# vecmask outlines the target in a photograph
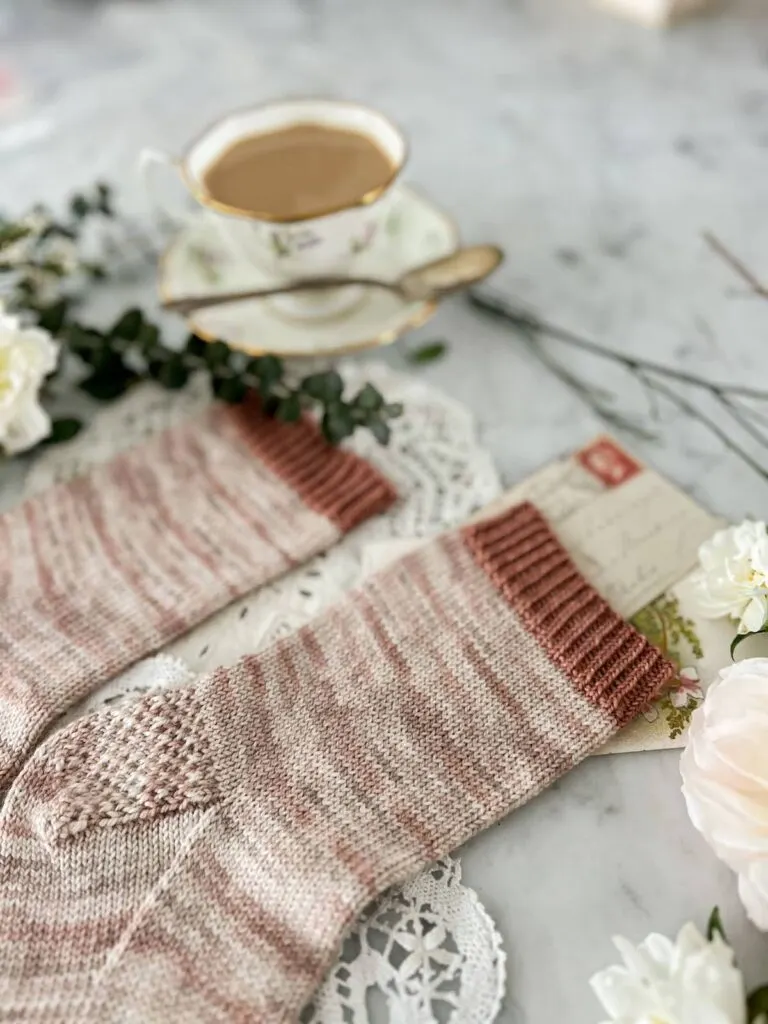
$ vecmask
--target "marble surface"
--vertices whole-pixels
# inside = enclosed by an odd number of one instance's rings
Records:
[[[454,213],[465,239],[499,241],[509,255],[495,285],[546,316],[611,345],[719,378],[768,386],[765,355],[768,303],[749,296],[701,241],[701,229],[711,228],[768,279],[768,7],[763,0],[734,0],[720,16],[693,22],[669,34],[655,34],[604,14],[583,0],[259,0],[128,0],[99,3],[8,1],[0,7],[0,70],[16,77],[0,106],[0,187],[3,207],[16,210],[39,198],[53,203],[98,175],[119,183],[129,210],[141,206],[133,166],[141,145],[181,146],[200,126],[229,107],[288,93],[334,94],[374,103],[401,121],[413,140],[409,176]],[[594,759],[467,847],[462,854],[466,882],[477,889],[503,934],[509,957],[509,988],[503,1024],[587,1023],[601,1019],[586,979],[614,957],[609,936],[617,931],[639,940],[652,928],[671,934],[688,918],[702,922],[718,902],[750,982],[767,980],[768,942],[748,924],[736,898],[735,881],[689,826],[679,789],[678,756],[672,752]],[[516,337],[454,300],[404,346],[439,335],[451,342],[448,358],[418,371],[472,407],[504,478],[510,482],[602,429],[590,411],[526,352]],[[768,486],[702,428],[662,408],[657,440],[634,448],[715,511],[733,517],[764,510]],[[606,367],[566,352],[568,363],[614,390],[627,410],[645,409],[632,384]],[[0,473],[3,504],[13,501],[24,469],[23,462]],[[402,365],[402,344],[387,357]],[[154,301],[150,283],[144,284],[144,302]]]

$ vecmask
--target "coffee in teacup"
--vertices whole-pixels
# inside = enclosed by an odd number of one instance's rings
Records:
[[[356,261],[377,241],[396,195],[393,187],[407,160],[407,146],[401,131],[382,114],[361,105],[331,100],[306,99],[281,101],[230,113],[203,132],[178,160],[154,149],[143,152],[141,166],[147,187],[159,207],[166,208],[154,189],[149,174],[158,163],[177,167],[187,188],[210,220],[213,236],[227,241],[243,257],[284,281],[306,276],[353,275]],[[297,316],[331,315],[351,306],[359,296],[352,287],[278,297],[273,303]]]
[[[270,220],[291,221],[312,218],[359,203],[391,180],[397,169],[387,154],[369,136],[330,125],[304,123],[246,137],[237,141],[214,161],[203,176],[203,183],[209,195],[220,203],[250,213],[266,215]]]

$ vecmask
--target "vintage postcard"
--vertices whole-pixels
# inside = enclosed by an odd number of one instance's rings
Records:
[[[478,513],[477,519],[500,512],[505,506],[531,500],[544,514],[582,572],[618,612],[637,627],[677,665],[680,672],[671,690],[598,753],[614,753],[682,746],[690,715],[703,698],[703,691],[719,669],[730,661],[729,646],[734,630],[730,622],[697,619],[685,581],[697,562],[698,547],[724,524],[655,471],[637,461],[612,437],[601,436],[579,451],[548,464]],[[377,544],[366,556],[366,569],[373,570],[421,542],[400,540]]]

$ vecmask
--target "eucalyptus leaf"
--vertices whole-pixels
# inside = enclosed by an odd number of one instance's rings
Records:
[[[84,328],[78,324],[71,324],[67,327],[66,334],[66,339],[68,346],[73,353],[87,361],[89,356],[93,351],[97,345],[101,346],[101,340],[100,336]]]
[[[228,361],[230,351],[228,346],[223,341],[216,341],[207,343],[203,356],[205,362],[209,368],[214,369],[224,364]]]
[[[141,332],[144,322],[144,317],[142,311],[136,308],[132,308],[123,313],[111,328],[109,333],[113,337],[118,337],[129,341],[133,341],[137,340]]]
[[[96,184],[97,208],[99,212],[108,217],[114,216],[112,189],[108,184],[101,182]]]
[[[727,941],[719,909],[716,905],[711,912],[707,925],[706,934],[710,942],[717,933],[724,941]]]
[[[68,441],[75,437],[82,429],[83,425],[82,421],[74,417],[54,419],[51,424],[51,431],[46,439],[46,443],[52,445]]]
[[[187,355],[198,358],[203,358],[208,344],[198,336],[194,334],[190,334],[187,339],[186,345],[184,351]]]
[[[391,428],[382,419],[376,419],[369,422],[368,426],[376,440],[383,446],[388,446],[391,436]]]
[[[97,373],[87,378],[78,385],[81,390],[97,400],[106,402],[114,400],[124,394],[132,382],[128,377],[121,377],[107,376]]]
[[[316,373],[305,377],[302,383],[302,389],[308,396],[326,404],[338,401],[342,397],[344,387],[342,378],[337,371],[331,370],[326,372]]]
[[[279,401],[276,411],[276,417],[285,422],[295,422],[301,417],[301,404],[298,394],[293,393]]]
[[[441,340],[437,340],[423,345],[407,352],[406,357],[408,361],[414,364],[427,364],[438,360],[444,357],[448,349],[447,343]]]
[[[284,373],[284,368],[281,360],[273,355],[265,355],[250,360],[246,365],[246,369],[256,376],[259,382],[259,389],[262,396],[267,397],[282,378]]]
[[[384,404],[384,400],[380,392],[368,382],[360,391],[354,399],[354,403],[359,409],[367,411],[378,411]]]
[[[225,402],[232,404],[237,404],[243,401],[248,390],[246,385],[242,379],[238,377],[214,377],[212,384],[212,388],[216,397]]]
[[[348,408],[340,403],[334,403],[326,409],[321,422],[322,433],[331,444],[338,444],[353,433],[355,424]]]
[[[69,307],[69,303],[66,299],[62,299],[49,305],[38,311],[38,318],[37,322],[40,327],[54,335],[58,334],[62,328],[66,319]]]
[[[160,340],[160,332],[158,326],[148,321],[144,321],[135,340],[143,353],[147,354],[158,347]]]
[[[748,1020],[751,1024],[758,1019],[761,1015],[765,1015],[765,1019],[768,1020],[768,984],[760,987],[755,990],[749,995],[747,1004],[748,1016]]]
[[[118,345],[110,345],[106,338],[93,332],[93,347],[84,360],[92,367],[93,372],[105,377],[113,376],[119,378],[130,372],[126,368],[123,361],[123,353]]]
[[[177,390],[184,387],[188,381],[189,377],[189,371],[185,365],[180,354],[173,353],[162,365],[156,379],[165,388],[171,390]]]
[[[126,367],[119,358],[112,358],[106,360],[101,366],[78,384],[79,389],[96,399],[102,401],[111,401],[125,393],[130,386],[138,379],[138,375]]]
[[[70,211],[73,217],[78,220],[84,219],[90,211],[90,205],[85,197],[81,194],[75,194],[70,201]]]

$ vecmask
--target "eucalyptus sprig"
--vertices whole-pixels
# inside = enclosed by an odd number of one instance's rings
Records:
[[[351,398],[344,398],[344,382],[336,370],[314,373],[292,381],[282,360],[273,355],[250,356],[231,349],[222,341],[206,342],[192,333],[181,350],[172,350],[163,345],[159,328],[138,309],[127,310],[107,331],[97,331],[73,321],[65,323],[60,332],[69,350],[87,370],[76,386],[92,397],[106,401],[115,399],[140,380],[152,380],[169,390],[182,389],[194,373],[203,372],[209,376],[214,395],[225,402],[238,404],[252,389],[260,393],[266,412],[286,422],[296,422],[306,409],[318,414],[323,435],[333,444],[341,442],[360,427],[368,429],[381,444],[388,444],[391,429],[388,422],[402,414],[401,404],[387,403],[376,388],[368,382]]]
[[[305,411],[317,416],[324,436],[336,445],[360,428],[369,430],[380,444],[389,443],[392,420],[402,415],[402,405],[388,402],[372,384],[366,384],[352,396],[344,396],[344,383],[338,372],[332,369],[295,378],[280,358],[267,354],[254,357],[231,349],[222,341],[208,342],[191,333],[180,350],[165,345],[161,329],[139,307],[126,310],[106,330],[83,322],[75,315],[81,300],[95,281],[108,277],[111,269],[103,260],[85,259],[80,246],[91,222],[117,219],[112,190],[101,182],[91,190],[72,196],[65,216],[56,218],[44,206],[37,206],[17,221],[0,215],[0,281],[5,285],[0,295],[7,310],[48,331],[60,343],[62,352],[56,374],[48,380],[42,399],[62,386],[75,388],[100,401],[112,401],[143,380],[152,380],[168,390],[182,389],[194,373],[208,375],[214,395],[225,402],[238,403],[254,390],[261,396],[266,412],[286,422],[298,421]],[[83,427],[80,420],[70,417],[54,420],[47,444],[69,439]]]

